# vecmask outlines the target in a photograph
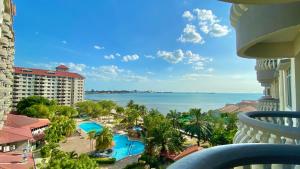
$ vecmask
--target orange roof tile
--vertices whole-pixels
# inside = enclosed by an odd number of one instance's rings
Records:
[[[3,169],[26,169],[30,168],[34,166],[34,163],[32,153],[29,153],[28,156],[28,161],[26,163],[22,163],[22,153],[20,152],[18,153],[14,152],[12,153],[0,153],[0,168]]]
[[[48,70],[40,69],[30,68],[18,67],[14,67],[14,73],[19,74],[28,74],[44,76],[50,76],[65,77],[76,78],[80,79],[84,79],[84,77],[79,74],[70,72],[62,71]]]
[[[33,118],[22,115],[7,114],[7,120],[5,122],[5,126],[8,126],[18,128],[28,128],[30,129],[37,128],[49,125],[50,123],[51,122],[47,119],[43,119]]]

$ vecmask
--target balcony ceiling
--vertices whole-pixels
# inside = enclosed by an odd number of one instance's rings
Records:
[[[259,5],[233,5],[231,12],[231,17],[232,25],[235,27],[237,35],[237,52],[239,56],[249,58],[277,58],[296,57],[300,52],[300,1],[294,3]]]
[[[221,0],[221,1],[233,3],[244,4],[267,4],[282,3],[300,2],[300,0]]]

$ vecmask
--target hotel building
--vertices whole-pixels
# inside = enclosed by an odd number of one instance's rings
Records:
[[[191,155],[173,164],[168,168],[175,169],[185,168],[194,169],[221,169],[225,168],[252,169],[300,169],[300,0],[222,0],[232,3],[230,14],[230,21],[236,32],[236,44],[237,53],[240,57],[252,59],[256,59],[256,65],[257,79],[264,88],[264,96],[259,100],[258,111],[254,112],[241,113],[238,117],[238,130],[234,139],[234,144],[211,148]],[[249,143],[261,143],[259,144],[247,144]]]
[[[6,119],[7,115],[11,110],[12,90],[13,80],[13,76],[12,74],[13,70],[14,52],[15,54],[14,43],[15,39],[14,38],[14,33],[12,25],[13,21],[13,17],[15,13],[15,7],[10,0],[0,0],[0,129],[3,127],[5,119]]]
[[[56,100],[61,105],[67,105],[72,106],[78,102],[83,101],[84,93],[84,77],[76,73],[68,72],[69,68],[63,65],[57,66],[55,71],[51,70],[47,70],[30,68],[14,67],[14,75],[13,98],[13,106],[15,107],[20,100],[29,96],[41,96],[49,99]]]

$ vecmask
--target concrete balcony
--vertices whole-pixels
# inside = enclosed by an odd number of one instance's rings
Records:
[[[275,73],[278,66],[278,63],[276,59],[257,59],[256,63],[256,67],[255,68],[257,72],[257,79],[262,85],[263,86],[268,86],[275,78]]]
[[[258,5],[233,4],[231,11],[231,24],[236,28],[237,46],[237,52],[239,56],[249,58],[285,58],[294,57],[298,55],[300,51],[299,48],[300,43],[298,43],[300,39],[299,33],[300,19],[300,2],[298,1],[293,3],[281,3]],[[265,2],[270,2],[275,0],[227,0],[232,2],[236,1],[242,3],[247,1],[258,2],[256,1]],[[288,0],[277,0],[283,2],[292,2]]]
[[[257,108],[258,111],[279,111],[279,99],[269,98],[263,98],[259,100]]]
[[[251,112],[247,113],[239,114],[238,131],[235,136],[234,143],[262,143],[285,144],[300,144],[300,112],[281,112],[277,111],[271,112],[258,111],[256,112]]]
[[[261,144],[238,144],[232,145],[219,146],[211,148],[206,149],[202,151],[197,152],[187,156],[169,166],[168,169],[233,169],[231,168],[240,169],[299,169],[300,161],[300,146],[292,145]]]

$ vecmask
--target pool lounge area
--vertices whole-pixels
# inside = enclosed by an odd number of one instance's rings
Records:
[[[119,160],[121,160],[130,156],[138,155],[144,152],[145,146],[141,141],[130,140],[128,136],[126,135],[118,134],[114,134],[113,139],[113,140],[115,144],[113,148],[112,147],[113,153],[112,151],[111,157],[116,158],[117,162]],[[101,124],[94,122],[90,121],[88,122],[84,122],[78,125],[78,127],[86,133],[90,132],[91,131],[101,132],[103,130],[103,126]]]

